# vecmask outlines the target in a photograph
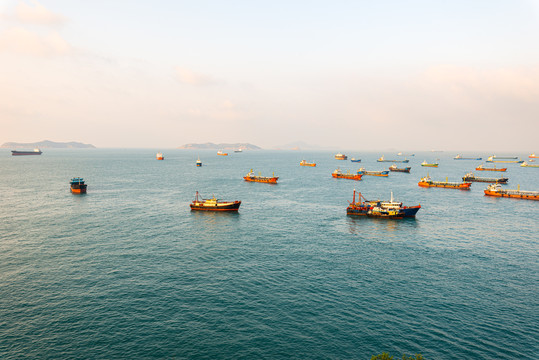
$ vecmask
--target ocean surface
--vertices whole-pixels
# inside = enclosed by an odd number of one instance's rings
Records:
[[[246,151],[223,157],[212,151],[165,150],[165,161],[155,161],[156,150],[110,149],[60,150],[45,149],[42,156],[12,157],[7,149],[0,151],[0,359],[72,359],[370,359],[371,355],[388,352],[397,357],[419,353],[428,359],[539,359],[539,201],[484,197],[485,183],[473,183],[471,191],[417,187],[419,178],[429,173],[434,180],[458,180],[482,161],[453,160],[454,153],[426,152],[410,157],[411,174],[391,173],[388,178],[364,176],[362,182],[331,178],[331,172],[337,168],[355,171],[362,165],[369,170],[382,170],[391,164],[375,162],[382,153],[346,152],[349,157],[361,157],[362,164],[333,160],[334,152]],[[355,188],[369,199],[389,199],[391,193],[407,205],[422,205],[416,219],[393,220],[349,217],[345,211]],[[482,177],[508,176],[510,189],[539,190],[539,169],[507,164],[508,172],[475,172]],[[205,197],[243,201],[238,214],[190,212],[189,204],[197,190]],[[251,169],[269,177],[273,172],[280,177],[278,185],[247,183],[241,178]],[[89,186],[87,195],[71,195],[68,180],[83,176]],[[439,157],[440,168],[424,168],[419,165],[423,160],[433,161]],[[301,159],[317,162],[316,168],[298,166]],[[194,167],[198,155],[204,166]],[[486,158],[489,154],[465,154]]]

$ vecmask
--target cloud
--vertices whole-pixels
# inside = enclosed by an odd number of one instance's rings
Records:
[[[217,80],[207,75],[195,72],[191,70],[185,68],[179,67],[175,67],[175,74],[176,78],[180,83],[185,84],[197,86],[205,86],[217,84],[218,82]]]
[[[59,14],[54,13],[47,9],[36,1],[32,1],[32,5],[29,5],[22,1],[20,1],[16,7],[14,16],[16,20],[22,23],[52,26],[57,25],[61,25],[67,21],[65,17]]]
[[[72,53],[72,47],[56,32],[52,32],[42,35],[38,33],[30,31],[21,27],[12,27],[0,33],[0,52],[8,52],[18,54],[44,57],[49,56],[60,56]]]

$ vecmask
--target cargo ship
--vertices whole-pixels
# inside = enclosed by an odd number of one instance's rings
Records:
[[[199,167],[203,166],[202,165],[202,163],[200,159],[198,158],[196,162],[196,166]]]
[[[385,159],[383,154],[381,157],[377,159],[377,162],[391,162],[395,163],[396,162],[403,163],[407,163],[410,161],[407,159],[402,160],[390,159]]]
[[[303,160],[300,162],[300,166],[304,166],[315,167],[316,165],[316,163],[312,163],[305,161],[307,160]]]
[[[411,167],[398,168],[396,164],[394,164],[389,167],[390,172],[391,171],[396,172],[401,172],[410,173],[410,171]]]
[[[162,153],[160,152],[159,151],[156,155],[156,159],[159,160],[164,160],[164,157]]]
[[[529,155],[529,158],[539,158],[539,156],[536,156],[535,153],[533,153]]]
[[[76,194],[85,194],[87,189],[87,185],[85,183],[83,178],[82,178],[76,177],[78,178],[72,178],[70,182],[70,187],[71,193]]]
[[[482,166],[484,165],[480,165],[474,170],[483,171],[497,171],[504,172],[508,169],[506,168],[496,168],[496,166],[492,167],[494,168],[489,168]]]
[[[525,161],[519,166],[524,167],[532,167],[539,168],[539,164],[531,164]]]
[[[368,171],[364,168],[360,168],[357,173],[357,174],[364,175],[373,176],[388,177],[389,173],[390,172],[386,170],[382,171]]]
[[[217,152],[217,155],[224,156],[228,156],[228,153],[224,152],[220,150]]]
[[[471,172],[470,172],[465,175],[462,179],[465,182],[477,182],[496,183],[505,184],[508,182],[508,178],[485,178],[477,177]]]
[[[343,154],[339,153],[334,156],[336,158],[334,159],[341,160],[347,160],[347,156]]]
[[[522,160],[514,160],[519,158],[515,157],[501,157],[491,156],[487,158],[486,162],[501,163],[521,163],[524,161]]]
[[[392,191],[390,201],[370,200],[366,200],[360,192],[356,203],[356,191],[354,190],[353,200],[347,208],[347,215],[388,218],[397,219],[401,219],[406,217],[413,218],[421,207],[419,203],[417,206],[403,206],[403,203],[394,201]]]
[[[351,162],[361,162],[361,159],[351,158]]]
[[[437,163],[427,163],[425,159],[421,164],[421,166],[428,167],[438,167],[439,163],[435,162]]]
[[[214,196],[210,199],[204,199],[200,197],[197,190],[195,197],[195,199],[190,205],[191,210],[202,211],[220,211],[231,212],[238,211],[242,201],[221,201]]]
[[[465,190],[469,190],[471,185],[471,182],[465,182],[461,183],[453,182],[443,181],[433,181],[428,175],[425,177],[421,178],[420,183],[419,181],[418,186],[423,187],[433,187],[448,188]]]
[[[253,170],[251,169],[250,171],[244,178],[245,181],[266,183],[275,184],[277,183],[278,177],[273,176],[271,177],[266,177],[258,175],[258,176],[254,174]]]
[[[335,178],[341,178],[345,179],[356,180],[358,181],[362,179],[362,175],[360,174],[352,174],[349,170],[346,174],[341,171],[340,169],[336,169],[332,174],[332,177]]]
[[[482,158],[481,157],[477,158],[469,157],[463,157],[459,154],[454,157],[454,160],[482,160]]]
[[[539,200],[539,191],[521,191],[519,185],[516,190],[510,190],[502,189],[501,185],[497,184],[491,184],[484,190],[485,196],[501,197],[505,197],[523,199],[535,200]]]
[[[41,155],[42,153],[40,149],[38,148],[36,148],[32,151],[24,151],[12,150],[12,156],[27,155]]]

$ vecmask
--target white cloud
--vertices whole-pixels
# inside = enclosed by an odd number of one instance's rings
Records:
[[[72,47],[56,32],[52,31],[43,35],[26,29],[21,27],[12,27],[0,33],[0,52],[6,52],[25,55],[40,56],[56,56],[67,55],[72,52]]]
[[[54,13],[47,9],[36,1],[32,1],[32,5],[29,5],[23,1],[19,1],[15,9],[15,19],[20,22],[30,24],[45,25],[49,26],[54,25],[60,25],[66,22],[66,18],[59,14]]]
[[[176,78],[180,83],[185,84],[197,86],[203,86],[212,85],[218,83],[218,81],[210,76],[200,73],[195,72],[191,70],[181,67],[176,67],[175,72]]]

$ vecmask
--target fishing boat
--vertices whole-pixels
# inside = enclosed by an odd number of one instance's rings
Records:
[[[235,201],[222,201],[218,199],[214,196],[210,199],[204,199],[200,197],[197,190],[195,197],[195,199],[190,205],[191,210],[202,211],[220,211],[229,212],[238,211],[242,201],[237,200]]]
[[[343,172],[339,169],[337,169],[332,173],[332,177],[335,178],[341,178],[345,179],[356,180],[358,181],[362,179],[362,175],[360,174],[354,174],[349,171],[346,173],[341,173]]]
[[[162,153],[160,152],[159,151],[156,155],[156,159],[159,160],[164,160],[164,157]]]
[[[302,160],[300,163],[300,166],[304,166],[315,167],[316,165],[316,163],[307,162],[306,160]]]
[[[497,184],[491,184],[484,190],[485,196],[501,197],[505,197],[523,199],[535,200],[539,200],[539,191],[521,191],[519,185],[517,186],[517,190],[502,189],[501,185]]]
[[[470,172],[465,175],[462,179],[464,182],[477,182],[496,183],[505,184],[508,182],[508,178],[487,178],[477,177],[472,173],[474,172]]]
[[[351,162],[361,162],[361,159],[351,158]]]
[[[392,164],[389,168],[390,171],[397,172],[401,172],[410,173],[410,171],[411,167],[398,168],[396,164]]]
[[[396,162],[403,163],[407,163],[410,161],[407,159],[401,160],[391,159],[393,160],[387,159],[386,160],[383,154],[381,157],[377,159],[377,162],[391,162],[395,163]]]
[[[536,156],[535,153],[533,153],[529,155],[529,158],[539,158],[539,156]]]
[[[425,177],[421,178],[420,183],[419,181],[418,186],[423,187],[435,187],[448,188],[465,190],[469,190],[471,185],[471,182],[465,182],[461,183],[453,182],[448,182],[446,177],[446,181],[433,181],[428,175]]]
[[[76,178],[72,178],[70,182],[70,187],[71,193],[76,194],[85,194],[87,189],[87,185],[85,183],[83,178],[77,177]]]
[[[481,157],[477,158],[471,157],[464,157],[460,155],[462,154],[459,154],[454,157],[454,160],[482,160],[482,158]]]
[[[483,171],[497,171],[504,172],[508,169],[506,168],[496,168],[496,166],[492,167],[494,168],[490,168],[484,167],[482,164],[475,168],[477,169],[474,170]]]
[[[32,151],[24,151],[12,150],[12,156],[27,155],[41,155],[42,153],[42,151],[38,148],[36,148]]]
[[[532,164],[528,162],[525,161],[519,166],[524,167],[532,167],[539,168],[539,164]]]
[[[203,166],[202,165],[202,163],[199,157],[196,162],[196,166],[199,167]]]
[[[352,215],[372,217],[377,217],[399,219],[407,217],[414,217],[421,207],[419,203],[417,206],[403,206],[403,203],[394,201],[392,191],[391,194],[391,198],[389,201],[371,200],[365,199],[359,191],[358,201],[356,203],[356,191],[354,190],[353,200],[347,208],[347,215]]]
[[[389,175],[389,171],[386,170],[382,171],[368,171],[364,168],[360,168],[357,173],[358,174],[362,175],[375,176],[386,177]]]
[[[343,154],[339,153],[335,155],[334,158],[338,160],[347,160],[347,156]]]
[[[266,177],[258,175],[258,176],[254,174],[253,170],[251,169],[249,173],[248,172],[246,176],[244,176],[244,180],[251,182],[258,182],[276,184],[278,179],[278,177],[274,177],[274,173],[272,177]]]
[[[228,156],[228,153],[224,152],[220,150],[217,152],[217,155],[224,156]]]
[[[438,167],[439,163],[438,162],[434,163],[428,163],[425,159],[421,164],[421,166],[428,167]]]
[[[501,157],[491,156],[487,158],[486,162],[501,163],[521,163],[524,161],[522,160],[513,160],[515,159],[519,159],[516,157]]]

